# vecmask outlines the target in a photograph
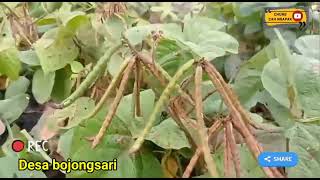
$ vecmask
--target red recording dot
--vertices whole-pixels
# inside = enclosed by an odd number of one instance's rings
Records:
[[[12,146],[12,150],[15,152],[21,152],[24,148],[24,142],[20,140],[15,140],[14,142],[13,140]]]

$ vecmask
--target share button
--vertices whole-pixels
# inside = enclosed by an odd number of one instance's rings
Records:
[[[292,152],[264,152],[260,154],[258,158],[259,165],[263,167],[293,167],[297,165],[298,161],[298,156],[296,153]]]

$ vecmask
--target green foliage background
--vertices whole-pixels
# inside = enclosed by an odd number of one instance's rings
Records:
[[[85,78],[98,61],[109,49],[122,42],[121,34],[126,34],[130,43],[148,52],[152,44],[151,31],[162,31],[163,37],[158,43],[155,49],[156,62],[172,76],[176,73],[178,69],[190,59],[204,57],[213,63],[236,93],[245,109],[249,111],[258,103],[265,105],[272,117],[267,119],[263,114],[251,113],[253,119],[257,122],[270,127],[279,127],[283,130],[278,134],[265,133],[257,137],[266,150],[275,151],[284,151],[288,148],[299,155],[299,164],[295,167],[287,168],[288,177],[319,177],[320,161],[320,37],[320,14],[315,11],[320,5],[309,3],[254,2],[250,3],[215,2],[205,3],[147,3],[135,2],[127,3],[125,12],[107,17],[99,11],[100,3],[84,2],[28,2],[27,6],[23,3],[8,3],[0,2],[0,76],[6,78],[5,82],[0,81],[0,87],[4,86],[0,94],[0,128],[6,126],[9,132],[9,137],[1,147],[0,156],[0,177],[46,177],[42,172],[17,170],[17,158],[45,160],[40,154],[23,152],[14,154],[11,149],[11,144],[15,137],[26,140],[15,123],[26,110],[32,96],[39,105],[44,105],[50,102],[61,103],[75,90],[77,77]],[[129,155],[127,151],[144,127],[163,89],[150,75],[145,73],[144,78],[148,85],[141,91],[142,118],[133,116],[133,106],[132,89],[128,88],[125,96],[121,101],[111,125],[101,144],[95,149],[91,149],[91,143],[84,138],[93,136],[98,132],[108,110],[109,103],[94,117],[85,121],[83,126],[81,118],[89,114],[95,107],[95,101],[84,94],[69,106],[53,113],[44,113],[31,133],[36,140],[45,137],[54,139],[51,133],[60,135],[57,152],[65,159],[99,161],[118,158],[118,171],[112,172],[97,171],[91,174],[84,172],[72,172],[65,177],[168,177],[168,169],[176,169],[175,176],[179,178],[194,152],[186,135],[171,117],[158,114],[156,122],[147,136],[140,152],[134,156]],[[290,5],[307,6],[310,10],[310,24],[304,32],[297,29],[264,29],[261,20],[265,7],[286,7]],[[21,16],[21,7],[27,7],[38,38],[28,38],[31,43],[26,42],[25,33],[16,33],[17,27],[12,25],[9,14]],[[266,177],[244,144],[239,144],[241,159],[241,169],[244,177]],[[119,70],[121,63],[130,56],[130,51],[126,46],[122,46],[119,51],[112,56],[98,78],[104,75],[114,77]],[[204,100],[204,114],[210,116],[227,113],[227,109],[221,102],[220,96],[216,93]],[[219,148],[212,154],[220,176],[223,177],[223,149]],[[202,86],[203,96],[216,88],[205,79]],[[205,177],[209,176],[204,169],[197,168],[192,177]],[[64,127],[57,126],[58,121],[69,118],[69,124]],[[171,164],[164,158],[168,156],[174,159]],[[47,134],[43,134],[43,128],[48,128]]]

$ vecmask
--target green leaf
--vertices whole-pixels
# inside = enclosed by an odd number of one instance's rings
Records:
[[[60,14],[60,19],[61,19],[63,24],[70,32],[75,33],[79,27],[85,25],[87,23],[89,23],[89,20],[85,13],[80,11],[74,11],[72,12],[64,12]]]
[[[76,126],[84,119],[82,118],[86,116],[94,109],[94,104],[93,100],[87,97],[79,97],[74,103],[67,107],[63,109],[55,109],[49,108],[43,113],[38,122],[31,131],[31,134],[37,139],[42,139],[46,140],[49,139],[58,133],[62,133],[68,131],[66,130]]]
[[[212,31],[218,31],[222,29],[226,24],[222,22],[215,19],[205,17],[197,16],[196,17],[189,19],[184,22],[184,39],[193,42],[200,42],[198,41],[199,39],[198,38],[201,34]]]
[[[181,65],[182,65],[193,57],[191,52],[190,51],[187,47],[183,48],[179,46],[177,42],[174,40],[163,38],[158,42],[158,44],[156,50],[156,61],[160,64],[161,64],[164,69],[165,69],[172,77]]]
[[[132,27],[125,31],[125,35],[126,35],[128,39],[131,44],[136,45],[140,43],[146,38],[149,36],[150,38],[151,36],[151,32],[154,31],[162,31],[164,37],[168,37],[169,39],[173,37],[178,38],[183,38],[181,32],[181,27],[178,25],[173,23],[170,23],[166,24],[152,24],[140,26]]]
[[[123,59],[119,54],[114,54],[111,58],[109,63],[108,64],[107,69],[110,74],[114,77],[118,72],[120,67],[124,60]]]
[[[29,50],[25,51],[20,51],[19,53],[20,61],[28,65],[32,66],[36,66],[40,65],[40,62],[38,57],[35,51],[33,50]]]
[[[244,34],[247,35],[248,35],[261,31],[262,28],[260,23],[258,22],[253,21],[252,23],[246,25],[245,27]]]
[[[290,48],[292,48],[297,38],[297,33],[295,31],[288,29],[282,28],[284,29],[278,29],[286,43]],[[265,37],[271,41],[273,41],[279,39],[273,28],[267,28],[266,30],[265,28],[263,32]],[[277,41],[275,42],[279,43],[279,41]]]
[[[34,74],[33,76],[32,85],[32,92],[35,98],[38,103],[42,104],[46,102],[50,99],[50,97],[54,84],[55,76],[55,72],[52,72],[47,74],[46,75],[42,69],[38,69]]]
[[[292,60],[293,60],[296,65],[295,74],[295,80],[296,88],[298,95],[298,99],[301,106],[303,108],[305,117],[313,117],[320,116],[320,98],[319,94],[320,90],[320,75],[319,77],[320,71],[320,61],[311,57],[304,56],[298,55],[294,55]]]
[[[116,115],[125,125],[130,131],[133,137],[134,137],[138,136],[143,128],[144,128],[145,124],[149,117],[154,107],[155,95],[151,89],[143,91],[140,93],[141,103],[141,107],[142,117],[138,118],[133,118],[133,110],[132,105],[133,101],[132,98],[132,94],[125,96],[121,101],[117,110]]]
[[[58,29],[56,28],[45,33],[34,45],[35,49],[40,61],[41,66],[45,74],[50,73],[48,72],[53,72],[64,67],[69,63],[70,63],[77,57],[79,52],[71,37],[69,37],[69,35],[64,32],[63,28]]]
[[[91,142],[85,139],[87,138],[95,136],[98,131],[99,131],[101,124],[104,120],[104,116],[98,114],[97,118],[93,118],[89,120],[87,126],[83,127],[79,126],[75,127],[72,142],[67,144],[71,147],[70,154],[72,160],[91,161],[111,161],[116,158],[117,160],[117,171],[96,171],[92,173],[87,173],[84,171],[73,171],[66,176],[69,177],[161,177],[161,167],[159,161],[155,158],[153,154],[147,151],[140,152],[134,157],[129,155],[127,151],[130,145],[134,140],[129,136],[120,132],[113,131],[108,129],[107,133],[104,137],[103,141],[94,149],[91,148]],[[119,122],[119,119],[114,119],[111,124],[110,128],[113,129],[115,123]]]
[[[15,177],[17,172],[18,172],[18,158],[14,156],[7,156],[0,158],[0,176],[2,178],[11,178]]]
[[[143,152],[140,152],[138,158],[135,158],[135,162],[137,171],[137,177],[146,178],[161,178],[163,177],[163,173],[161,170],[161,166],[158,160],[151,152],[147,151]]]
[[[67,107],[61,110],[57,110],[51,118],[56,119],[55,125],[56,125],[61,129],[68,129],[72,128],[76,126],[81,122],[82,118],[87,116],[94,108],[94,101],[91,99],[87,97],[79,97],[74,103]],[[58,125],[62,122],[66,122],[66,124],[62,125],[64,126]]]
[[[18,170],[18,157],[16,156],[7,156],[0,158],[0,178],[15,178],[13,177],[22,178],[46,178],[46,176],[43,172],[39,171],[31,171],[27,170],[21,171]]]
[[[266,177],[261,168],[258,164],[256,160],[252,155],[252,154],[249,150],[245,144],[239,144],[238,147],[239,154],[240,158],[240,162],[241,172],[243,178],[250,178],[255,177],[264,178]],[[225,177],[223,176],[224,172],[224,150],[223,148],[219,148],[213,155],[213,157],[216,163],[218,172],[220,177]],[[207,173],[202,175],[196,177],[207,177]],[[235,177],[235,173],[233,173],[232,177]]]
[[[235,76],[238,72],[240,68],[240,66],[242,62],[241,58],[237,55],[229,55],[231,56],[227,57],[224,63],[224,71],[227,79],[229,80],[235,78]]]
[[[222,99],[221,98],[219,94],[219,93],[216,92],[205,99],[203,107],[204,114],[209,115],[214,115],[217,113],[221,113],[220,111],[220,107]],[[203,97],[207,96],[209,92],[211,92],[216,89],[215,88],[211,81],[204,81],[202,84],[202,97]],[[223,103],[222,105],[222,110],[221,108],[222,113],[226,111],[227,110],[225,105]],[[194,83],[191,87],[190,85],[190,90],[193,90],[194,88]]]
[[[103,23],[104,29],[104,35],[106,38],[106,39],[115,43],[120,41],[121,40],[122,32],[124,32],[126,27],[126,25],[120,18],[116,16],[111,16],[113,17],[108,18],[104,24]]]
[[[320,35],[304,35],[306,36],[302,36],[297,39],[294,44],[295,46],[302,55],[314,58],[320,60],[320,50],[319,52],[320,46]]]
[[[151,141],[158,145],[159,146],[165,149],[180,149],[186,147],[191,147],[185,134],[179,127],[172,118],[170,118],[163,121],[158,125],[153,127],[148,135],[147,135],[146,139]]]
[[[274,58],[273,49],[274,48],[270,45],[261,50],[247,61],[241,65],[238,73],[235,79],[235,84],[234,82],[233,88],[237,94],[242,105],[243,105],[248,108],[249,108],[255,105],[257,100],[256,101],[256,96],[258,92],[264,89],[261,80],[261,76],[264,66],[268,63],[271,58]]]
[[[236,39],[231,36],[225,32],[219,31],[225,24],[217,20],[203,17],[195,17],[185,21],[184,25],[183,36],[183,40],[178,36],[169,36],[173,39],[176,39],[189,48],[199,56],[207,58],[209,60],[225,55],[227,51],[234,54],[237,54],[239,45]]]
[[[274,29],[279,39],[279,43],[276,43],[276,48],[275,46],[276,54],[277,58],[278,58],[281,69],[283,73],[283,77],[285,78],[286,84],[285,82],[290,106],[290,110],[292,114],[293,114],[297,117],[301,117],[301,107],[299,107],[299,104],[297,100],[297,92],[294,81],[295,81],[294,78],[295,63],[291,63],[293,57],[291,54],[290,50],[281,34],[280,33],[278,29]]]
[[[44,9],[41,5],[41,2],[29,2],[31,3],[27,5],[29,5],[30,16],[37,18],[38,18],[42,16],[46,14],[44,13],[46,13]]]
[[[48,12],[51,13],[58,9],[62,6],[62,2],[43,2],[43,5]]]
[[[218,31],[210,31],[206,32],[202,32],[197,36],[197,40],[193,38],[194,41],[189,42],[189,39],[185,40],[183,43],[189,47],[196,53],[201,57],[205,57],[209,60],[211,60],[217,57],[223,56],[228,52],[235,54],[238,53],[238,49],[239,45],[236,39],[226,33]]]
[[[14,47],[10,47],[8,48],[3,46],[2,42],[0,40],[0,73],[6,75],[11,79],[16,80],[19,76],[19,74],[21,67],[20,61],[18,56],[18,52],[16,48]]]
[[[264,68],[261,76],[261,80],[265,89],[270,93],[272,97],[282,105],[288,108],[289,108],[290,104],[288,97],[285,77],[281,70],[279,62],[277,59],[273,59],[266,64]]]
[[[239,145],[240,159],[240,168],[241,166],[243,176],[242,177],[252,178],[253,177],[264,178],[266,177],[260,166],[258,164],[256,160],[252,155],[252,154],[247,147],[248,146],[243,145]]]
[[[57,152],[65,159],[66,159],[70,158],[71,154],[70,153],[72,140],[74,135],[74,129],[71,129],[69,130],[62,135],[61,135],[59,139]]]
[[[297,153],[299,160],[298,164],[294,167],[288,168],[288,177],[291,178],[295,177],[298,178],[310,178],[319,177],[320,175],[319,168],[320,170],[320,127],[316,125],[307,125],[300,123],[296,123],[294,127],[290,128],[286,133],[286,137],[289,138],[289,145],[290,151]]]
[[[260,102],[264,104],[267,107],[276,123],[279,124],[280,127],[283,127],[287,129],[293,126],[295,121],[289,110],[289,109],[282,105],[277,101],[265,90],[259,95],[261,95],[259,101]]]
[[[275,43],[275,47],[276,55],[279,61],[280,66],[283,73],[284,73],[283,76],[286,80],[286,83],[288,87],[293,86],[293,81],[294,81],[293,77],[294,69],[294,63],[290,63],[292,58],[290,50],[285,41],[283,37],[278,29],[275,29],[275,31],[279,39],[278,43]]]
[[[172,13],[173,10],[173,6],[172,8],[171,2],[163,2],[159,5],[161,6],[153,6],[149,9],[152,11],[157,12],[162,12],[160,18],[162,20],[164,20],[167,16],[171,17],[169,16],[174,13]]]
[[[27,90],[30,84],[30,81],[26,78],[24,76],[20,76],[19,79],[16,80],[11,82],[7,88],[5,94],[5,99],[7,99],[13,97],[13,96],[26,93]]]
[[[71,92],[74,82],[71,78],[72,73],[70,69],[71,68],[62,68],[64,69],[57,70],[55,73],[55,77],[53,89],[51,95],[51,97],[54,101],[59,102],[60,102],[67,98],[71,93]]]
[[[80,62],[76,61],[72,61],[70,64],[72,72],[75,73],[80,73],[84,68],[82,64]]]
[[[297,102],[299,106],[303,108],[306,117],[310,117],[319,116],[319,97],[318,97],[320,86],[318,82],[320,69],[319,71],[320,64],[318,60],[309,57],[298,55],[292,55],[291,62],[295,67],[293,76],[295,87],[297,94]],[[281,71],[280,66],[277,60],[271,60],[265,67],[261,79],[264,87],[272,96],[276,100],[285,107],[290,108],[289,97],[286,87],[286,84],[283,73]]]
[[[29,96],[25,94],[20,94],[15,96],[14,96],[4,100],[0,100],[0,117],[7,120],[10,124],[11,123],[20,117],[20,116],[24,111],[28,105],[29,101]]]

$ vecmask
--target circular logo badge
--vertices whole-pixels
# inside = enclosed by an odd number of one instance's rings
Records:
[[[293,20],[299,22],[297,21],[301,21],[303,17],[303,15],[301,11],[296,11],[294,12],[293,13]]]

